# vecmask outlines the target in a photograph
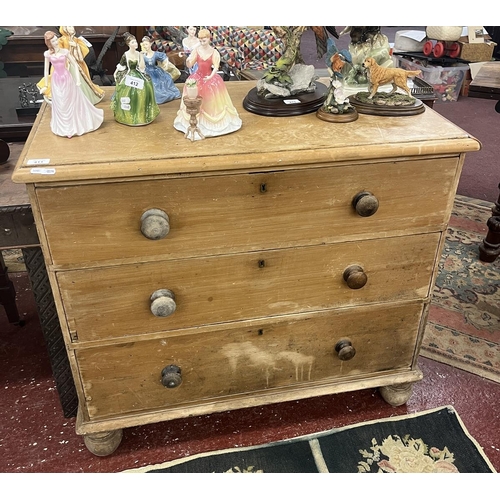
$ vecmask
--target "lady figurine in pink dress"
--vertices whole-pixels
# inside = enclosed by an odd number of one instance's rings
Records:
[[[54,134],[67,137],[78,136],[96,130],[103,123],[104,111],[95,107],[88,99],[80,88],[81,82],[79,72],[76,68],[76,83],[68,69],[68,65],[75,65],[78,69],[78,63],[67,49],[60,48],[57,36],[53,31],[47,31],[44,36],[45,43],[49,49],[44,54],[45,60],[44,75],[45,85],[41,90],[42,95],[47,89],[49,77],[49,66],[52,65],[53,69],[50,80],[51,96],[51,129]]]
[[[231,133],[241,128],[242,122],[232,102],[223,80],[217,72],[220,64],[220,53],[210,44],[210,31],[203,29],[197,34],[201,44],[194,49],[185,62],[188,69],[197,63],[198,68],[188,79],[197,81],[198,96],[202,98],[200,111],[198,117],[198,128],[204,137],[218,136]],[[185,84],[183,91],[183,97],[180,108],[174,121],[174,127],[178,130],[186,133],[190,125],[190,116],[187,111],[184,101],[187,89]]]

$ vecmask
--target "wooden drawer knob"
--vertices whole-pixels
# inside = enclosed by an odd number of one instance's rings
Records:
[[[174,313],[176,309],[175,295],[171,290],[165,289],[161,289],[154,292],[150,297],[151,303],[150,309],[154,316],[159,317],[166,317]]]
[[[168,365],[162,370],[161,375],[161,382],[163,386],[170,389],[178,387],[182,382],[181,368],[175,365]]]
[[[347,284],[349,288],[354,289],[359,289],[363,287],[367,282],[367,276],[362,267],[357,265],[352,265],[345,269],[343,275],[344,280]]]
[[[157,209],[148,209],[141,217],[141,233],[147,238],[153,240],[158,240],[167,236],[170,230],[169,219],[168,215],[163,210]]]
[[[363,217],[368,217],[374,215],[377,211],[379,207],[379,201],[372,193],[367,191],[364,191],[357,194],[352,200],[352,204],[358,214]]]
[[[343,339],[336,343],[335,350],[338,357],[341,361],[347,361],[351,359],[355,356],[356,352],[355,348],[352,346],[352,342],[347,339]]]

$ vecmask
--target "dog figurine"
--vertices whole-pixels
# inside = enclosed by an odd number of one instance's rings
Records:
[[[392,83],[393,88],[390,94],[392,94],[399,88],[405,91],[411,98],[411,91],[407,84],[407,78],[412,78],[419,75],[422,71],[418,70],[414,71],[405,70],[401,68],[387,68],[380,66],[376,63],[375,59],[371,57],[367,57],[364,61],[363,66],[368,70],[371,89],[369,99],[372,99],[380,86],[385,84]]]

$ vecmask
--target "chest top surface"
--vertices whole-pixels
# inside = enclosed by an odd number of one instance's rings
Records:
[[[51,109],[43,104],[12,177],[14,182],[34,184],[65,181],[102,181],[113,179],[175,174],[207,173],[217,171],[251,170],[265,168],[284,168],[312,164],[330,164],[338,162],[439,154],[453,154],[479,150],[480,142],[430,108],[426,108],[424,113],[415,116],[385,117],[360,114],[359,119],[351,123],[330,123],[318,119],[314,113],[291,117],[267,117],[254,114],[243,109],[242,102],[247,93],[255,86],[255,82],[225,82],[243,123],[242,129],[232,134],[194,142],[185,138],[183,133],[173,129],[173,122],[180,105],[178,100],[161,105],[161,113],[151,125],[140,127],[129,127],[115,122],[109,102],[114,88],[106,88],[106,98],[97,106],[105,110],[104,123],[97,131],[69,139],[54,135],[50,128]],[[53,169],[53,174],[38,173],[37,167]]]

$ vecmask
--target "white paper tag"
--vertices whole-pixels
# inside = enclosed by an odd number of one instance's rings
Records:
[[[287,105],[290,104],[300,104],[301,102],[300,100],[296,99],[286,99],[282,101]]]
[[[120,98],[120,105],[121,109],[126,111],[130,111],[131,108],[130,103],[130,98],[128,97],[124,97]]]
[[[34,174],[53,175],[56,173],[56,169],[54,168],[32,168],[30,171],[30,173]]]
[[[50,163],[50,159],[31,159],[27,161],[27,165],[45,165]]]
[[[128,75],[125,78],[125,85],[134,88],[140,89],[142,90],[144,86],[144,80]]]

